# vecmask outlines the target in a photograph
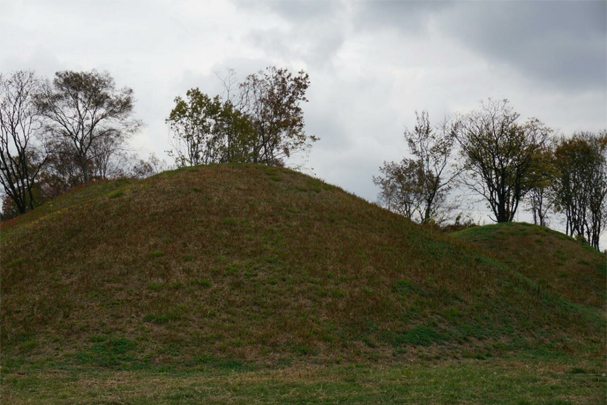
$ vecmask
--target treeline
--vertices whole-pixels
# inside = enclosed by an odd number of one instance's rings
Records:
[[[0,75],[0,182],[4,189],[2,216],[8,218],[24,213],[38,205],[74,187],[93,181],[123,177],[144,178],[167,168],[165,163],[154,156],[144,159],[132,152],[128,145],[129,139],[142,128],[142,122],[134,118],[134,92],[129,87],[118,88],[109,73],[61,71],[56,73],[52,82],[38,77],[31,71],[19,71],[8,75]],[[284,69],[268,67],[265,71],[250,75],[240,84],[235,83],[235,74],[231,70],[221,79],[226,93],[225,100],[219,96],[210,97],[196,88],[187,91],[185,99],[178,97],[166,121],[171,132],[173,150],[167,151],[174,159],[176,166],[229,162],[249,162],[272,165],[282,165],[295,153],[306,150],[319,138],[305,133],[302,107],[310,83],[308,75],[302,71],[295,75]]]
[[[399,162],[386,162],[380,167],[381,175],[372,179],[380,188],[379,201],[386,207],[422,224],[441,224],[452,220],[459,205],[451,196],[453,189],[468,189],[485,201],[492,214],[491,219],[496,222],[511,222],[521,207],[530,211],[536,224],[547,226],[549,217],[553,215],[564,217],[566,234],[584,239],[594,247],[599,249],[599,238],[604,230],[607,211],[607,131],[576,133],[569,137],[555,135],[553,130],[535,118],[521,122],[519,113],[515,112],[506,100],[496,101],[490,99],[482,103],[479,109],[468,114],[444,120],[438,125],[431,125],[427,111],[417,115],[417,123],[413,129],[406,129],[404,134],[411,156]]]
[[[417,114],[416,126],[404,132],[410,155],[399,162],[385,162],[373,180],[380,188],[379,201],[384,206],[422,224],[460,223],[461,215],[454,217],[459,205],[453,197],[454,190],[468,189],[485,200],[495,222],[510,222],[522,207],[530,211],[536,223],[545,226],[552,215],[564,216],[567,235],[583,238],[597,249],[607,216],[607,131],[574,133],[571,137],[556,136],[553,130],[533,117],[523,122],[506,100],[496,101],[488,99],[476,111],[431,124],[428,112]],[[19,71],[8,75],[0,75],[0,182],[4,188],[3,217],[9,218],[23,213],[71,188],[94,181],[122,177],[145,178],[168,167],[154,155],[144,160],[129,148],[128,141],[144,124],[134,116],[134,92],[128,87],[118,88],[109,73],[61,71],[51,81],[37,77],[32,71]],[[167,119],[173,150],[167,151],[177,166],[232,162],[246,162],[282,166],[296,153],[308,151],[318,137],[306,133],[303,109],[311,79],[303,70],[294,74],[285,69],[269,67],[237,83],[233,70],[219,77],[225,94],[211,96],[194,87],[178,98]]]

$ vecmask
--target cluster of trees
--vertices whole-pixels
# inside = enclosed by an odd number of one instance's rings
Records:
[[[379,200],[386,207],[423,224],[439,224],[447,220],[455,205],[447,196],[454,187],[465,187],[477,194],[486,202],[495,222],[511,222],[522,204],[530,210],[536,224],[546,226],[549,215],[555,214],[564,216],[567,235],[586,239],[592,246],[598,249],[600,236],[604,229],[607,216],[607,131],[575,133],[572,137],[554,136],[553,130],[535,118],[521,122],[520,115],[511,108],[507,100],[494,101],[490,99],[482,103],[479,109],[468,114],[444,121],[436,127],[431,126],[427,111],[417,115],[417,124],[413,130],[406,129],[404,134],[411,156],[399,162],[385,162],[380,169],[382,174],[372,179],[380,187]]]
[[[153,156],[146,161],[129,152],[127,141],[142,125],[140,121],[133,118],[134,99],[132,88],[117,89],[113,79],[108,73],[63,71],[57,72],[52,82],[38,77],[31,71],[19,71],[8,75],[0,75],[0,181],[5,193],[3,200],[3,217],[12,217],[32,209],[47,199],[52,198],[73,187],[96,180],[120,177],[146,177],[160,169],[163,163]]]
[[[282,166],[293,154],[307,149],[319,138],[305,133],[303,111],[300,104],[307,101],[305,95],[310,83],[309,76],[302,70],[295,75],[284,69],[269,67],[264,71],[247,76],[245,80],[234,88],[234,71],[228,71],[228,75],[222,79],[227,97],[224,101],[219,95],[212,97],[195,88],[188,90],[185,99],[178,96],[175,100],[175,106],[167,119],[172,134],[174,150],[169,151],[178,166],[230,162],[247,162]]]
[[[117,88],[110,74],[93,71],[87,72],[62,71],[56,73],[52,82],[38,77],[32,71],[20,71],[7,75],[0,75],[0,182],[4,189],[2,216],[8,218],[21,214],[73,187],[99,180],[123,177],[143,178],[162,170],[166,165],[153,155],[143,160],[129,150],[128,141],[142,126],[142,122],[134,118],[134,95],[131,87]],[[236,85],[233,70],[221,78],[227,97],[210,97],[196,88],[187,91],[185,98],[178,97],[166,121],[171,131],[174,149],[168,152],[179,166],[229,162],[247,162],[282,166],[293,154],[307,150],[319,138],[305,133],[302,103],[307,102],[305,95],[310,83],[309,77],[303,70],[294,75],[286,69],[269,67],[264,71],[247,76],[243,83]]]

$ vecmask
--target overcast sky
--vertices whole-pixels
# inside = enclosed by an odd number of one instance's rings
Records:
[[[222,91],[214,72],[234,67],[240,78],[270,65],[296,70],[303,69],[310,75],[309,103],[304,106],[307,131],[322,139],[313,146],[307,165],[318,177],[374,202],[377,191],[371,180],[384,160],[400,160],[406,151],[402,133],[405,126],[412,126],[416,110],[428,109],[432,120],[473,110],[487,97],[509,99],[513,107],[525,117],[535,116],[567,136],[578,130],[607,129],[607,1],[266,1],[54,1],[0,0],[0,73],[29,68],[50,79],[57,70],[108,70],[119,86],[133,87],[137,99],[136,114],[147,126],[133,141],[142,153],[154,152],[163,158],[170,147],[168,129],[164,121],[172,107],[173,99],[195,86],[212,95]]]

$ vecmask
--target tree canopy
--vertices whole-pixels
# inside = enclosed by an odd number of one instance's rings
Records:
[[[497,222],[509,222],[513,220],[522,199],[533,185],[534,177],[531,176],[534,156],[546,144],[552,131],[539,120],[532,118],[523,123],[518,122],[520,115],[511,108],[507,100],[495,101],[490,99],[482,103],[480,109],[469,114],[461,119],[456,136],[464,160],[462,168],[466,174],[462,182],[472,190],[482,196],[487,203],[493,215],[493,220]]]
[[[607,216],[607,130],[599,133],[585,132],[576,133],[572,138],[562,138],[558,141],[555,153],[555,166],[558,173],[554,182],[556,197],[557,210],[563,213],[566,219],[566,232],[573,236],[585,237],[591,245],[598,249],[600,235],[602,234]]]
[[[91,173],[97,168],[108,161],[108,156],[119,149],[130,135],[139,129],[141,122],[133,118],[134,97],[132,88],[117,89],[113,78],[107,72],[101,73],[94,70],[89,72],[62,71],[57,73],[52,83],[45,83],[37,99],[39,111],[46,119],[47,130],[55,149],[73,159],[79,170],[84,184],[91,180]]]
[[[195,88],[188,90],[185,99],[178,96],[175,100],[175,105],[166,121],[170,126],[175,150],[170,151],[178,165],[191,165],[222,162],[248,162],[272,165],[282,165],[294,154],[308,149],[319,138],[305,133],[304,116],[301,104],[307,101],[305,95],[310,83],[308,75],[301,70],[296,76],[287,70],[269,66],[265,71],[250,75],[236,88],[237,94],[232,96],[231,82],[222,81],[226,87],[228,99],[224,101],[218,96],[212,97]],[[233,72],[228,79],[233,80]]]

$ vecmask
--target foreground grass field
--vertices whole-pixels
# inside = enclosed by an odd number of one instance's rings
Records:
[[[158,403],[177,404],[228,403],[232,404],[273,403],[309,404],[318,403],[414,403],[435,404],[458,403],[511,404],[607,404],[605,392],[607,377],[600,363],[567,356],[558,358],[537,356],[532,357],[438,362],[427,362],[387,366],[340,366],[326,367],[307,364],[277,369],[248,370],[208,368],[155,371],[150,370],[128,371],[59,368],[15,369],[3,373],[2,403],[89,404],[143,404]]]
[[[482,226],[456,238],[424,228],[321,181],[287,169],[250,165],[216,165],[181,169],[142,180],[122,180],[98,183],[73,191],[25,215],[2,224],[0,231],[2,403],[74,403],[327,402],[602,403],[605,391],[605,289],[604,256],[568,238],[554,239],[550,232],[531,236],[515,227],[520,237],[533,237],[533,246],[521,255],[513,247],[518,239],[508,236],[510,255],[490,247],[505,245],[504,235]],[[521,265],[533,253],[533,266]],[[566,275],[554,277],[554,268]]]

